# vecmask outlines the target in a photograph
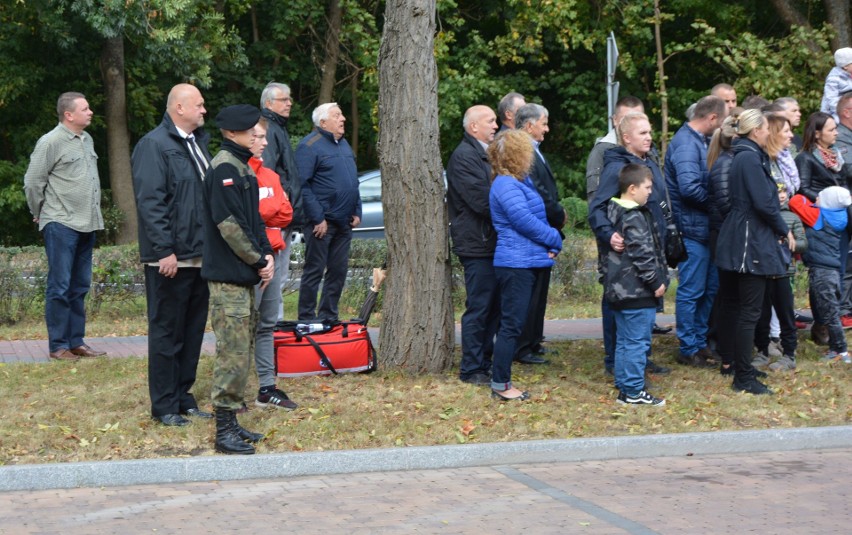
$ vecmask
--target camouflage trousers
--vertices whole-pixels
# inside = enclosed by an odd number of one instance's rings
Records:
[[[254,287],[245,287],[224,283],[208,282],[210,293],[210,312],[211,322],[216,338],[216,354],[211,392],[213,408],[231,409],[235,410],[241,408],[243,401],[243,396],[254,353],[255,334],[258,317],[255,305]]]

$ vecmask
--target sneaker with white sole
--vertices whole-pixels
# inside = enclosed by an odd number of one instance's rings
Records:
[[[620,392],[616,402],[621,404],[632,405],[641,405],[662,406],[666,403],[664,399],[656,398],[643,389],[636,396],[629,396],[624,392]]]
[[[767,367],[770,363],[770,358],[768,353],[757,350],[751,361],[752,366],[756,368]]]
[[[299,407],[295,402],[290,400],[286,393],[277,388],[267,392],[259,392],[258,396],[255,402],[256,406],[265,408],[270,406],[287,410],[293,410]]]
[[[828,351],[821,360],[824,362],[842,362],[847,364],[852,363],[852,358],[847,351],[840,353],[833,351]]]

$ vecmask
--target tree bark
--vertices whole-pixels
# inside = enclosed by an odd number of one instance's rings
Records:
[[[834,28],[836,32],[836,36],[832,41],[832,48],[835,50],[852,45],[852,35],[849,34],[852,32],[852,18],[850,18],[850,0],[824,0],[824,4],[827,16],[827,20]]]
[[[798,26],[806,28],[811,28],[809,21],[798,9],[794,4],[792,0],[771,0],[773,5],[781,18],[789,27],[794,26]],[[805,44],[814,54],[822,56],[823,52],[815,42],[809,40]]]
[[[356,71],[352,77],[351,88],[351,108],[349,121],[351,125],[350,144],[357,161],[359,149],[359,134],[360,120],[358,102],[358,82],[360,73],[360,69],[356,67]]]
[[[340,51],[340,35],[342,24],[342,11],[339,0],[329,0],[328,17],[328,26],[326,34],[325,56],[323,64],[321,68],[322,75],[318,103],[321,104],[332,102],[334,89],[336,82],[336,74]]]
[[[120,244],[131,243],[137,239],[137,221],[130,162],[130,138],[127,117],[126,92],[124,60],[124,36],[120,36],[106,39],[102,48],[100,64],[105,96],[105,113],[110,184],[113,204],[122,212],[123,218],[117,233],[116,242]]]
[[[446,369],[452,360],[454,343],[447,211],[444,202],[444,187],[439,141],[436,62],[433,54],[436,10],[435,0],[387,0],[384,31],[379,54],[379,148],[383,187],[383,201],[388,249],[388,279],[385,286],[380,343],[382,361],[411,373],[436,372]]]
[[[668,100],[665,75],[663,50],[661,38],[661,24],[662,24],[659,0],[654,0],[654,30],[656,49],[658,76],[659,83],[658,92],[661,104],[661,126],[660,149],[660,155],[661,161],[665,154],[667,146],[668,134]]]

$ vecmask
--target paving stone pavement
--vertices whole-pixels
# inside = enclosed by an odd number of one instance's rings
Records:
[[[545,322],[544,335],[550,340],[598,339],[602,337],[600,317],[586,319],[562,320],[549,320]],[[0,340],[0,363],[31,362],[50,362],[47,340]],[[147,356],[147,336],[129,336],[127,337],[113,337],[87,338],[86,341],[90,346],[108,353],[108,357]],[[208,332],[203,339],[202,352],[210,354],[215,353],[215,336]],[[660,314],[656,320],[661,324],[674,324],[674,316]],[[374,341],[378,341],[379,329],[370,327],[370,335]],[[460,345],[460,325],[456,323],[456,343]]]
[[[430,470],[383,472],[274,479],[12,492],[0,492],[0,534],[18,535],[158,533],[252,533],[280,531],[310,534],[438,533],[625,534],[706,534],[729,533],[816,534],[849,533],[852,472],[851,448],[742,454],[709,455],[533,464]]]

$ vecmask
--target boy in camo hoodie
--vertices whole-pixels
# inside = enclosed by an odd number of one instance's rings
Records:
[[[616,402],[631,405],[665,405],[665,400],[654,397],[645,391],[644,377],[647,355],[650,350],[652,330],[658,301],[664,294],[669,281],[660,234],[655,228],[655,219],[646,206],[652,187],[652,177],[648,167],[636,164],[627,164],[618,175],[620,198],[612,198],[607,209],[607,216],[624,240],[624,250],[619,253],[612,251],[608,252],[605,285],[605,297],[613,310],[616,322],[615,383],[620,392]]]

